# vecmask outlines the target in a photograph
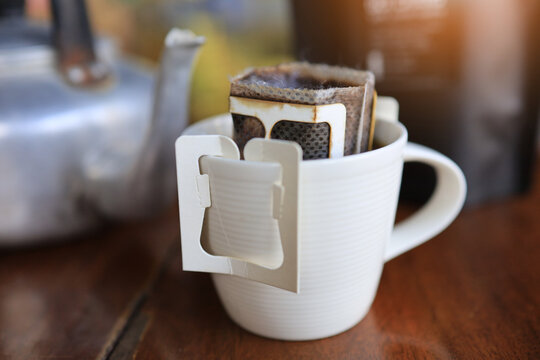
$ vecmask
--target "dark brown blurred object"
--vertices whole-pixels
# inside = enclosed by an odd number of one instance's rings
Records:
[[[175,210],[158,219],[123,226],[90,236],[84,241],[29,251],[0,252],[0,359],[258,359],[490,359],[494,358],[523,359],[540,359],[540,269],[538,240],[540,236],[540,176],[529,197],[516,198],[479,208],[465,210],[447,230],[428,243],[387,263],[372,308],[364,320],[347,332],[323,340],[293,342],[269,340],[247,332],[232,322],[223,309],[208,274],[182,271],[178,230],[178,215]],[[398,219],[410,214],[412,209],[398,209]]]
[[[540,2],[533,0],[470,1],[444,0],[340,0],[336,1],[314,0],[293,0],[297,56],[302,60],[368,68],[376,74],[378,94],[396,97],[400,104],[400,120],[408,127],[410,139],[436,149],[454,159],[465,172],[469,187],[468,204],[478,203],[528,190],[531,180],[540,95],[540,43],[537,38],[540,31]],[[427,177],[434,178],[432,169],[406,165],[402,192],[407,198],[426,199],[432,188],[425,187]]]

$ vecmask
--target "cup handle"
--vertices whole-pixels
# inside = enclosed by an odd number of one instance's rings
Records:
[[[462,208],[466,194],[466,181],[461,169],[451,160],[445,156],[429,148],[413,143],[408,143],[405,148],[403,156],[405,161],[415,161],[424,163],[433,167],[437,176],[437,184],[433,194],[426,204],[411,216],[395,225],[394,229],[389,242],[386,247],[384,260],[388,261],[421,244],[432,238],[444,230],[456,217]]]

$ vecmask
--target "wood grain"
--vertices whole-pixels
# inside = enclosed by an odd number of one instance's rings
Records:
[[[316,358],[365,359],[540,359],[540,184],[538,180],[534,189],[529,195],[474,209],[466,209],[445,232],[426,244],[389,262],[385,267],[376,299],[366,318],[350,331],[327,339],[308,342],[288,342],[265,339],[251,334],[237,326],[228,318],[220,304],[208,275],[181,271],[179,251],[157,283],[155,289],[141,310],[150,320],[144,335],[132,354],[134,359],[223,359],[311,359]]]
[[[72,242],[36,249],[0,250],[0,359],[101,359],[109,356],[130,317],[144,299],[150,285],[154,283],[171,244],[177,241],[178,226],[175,210],[165,216],[153,220],[111,228]]]
[[[535,187],[528,195],[464,211],[448,229],[433,240],[386,264],[374,305],[363,321],[347,332],[322,340],[306,342],[290,342],[270,340],[252,334],[240,328],[229,319],[218,300],[209,275],[181,271],[177,212],[173,210],[159,218],[135,224],[131,223],[111,228],[78,241],[39,249],[0,252],[0,359],[327,359],[540,359],[540,205],[540,171],[537,171]],[[400,218],[411,209],[400,209]]]

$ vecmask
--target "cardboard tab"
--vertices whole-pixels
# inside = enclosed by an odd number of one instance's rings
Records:
[[[230,138],[218,135],[208,135],[204,136],[181,136],[176,142],[177,171],[179,195],[180,217],[183,269],[187,271],[197,271],[235,275],[294,292],[299,292],[299,188],[300,164],[302,157],[301,147],[294,142],[262,139],[253,139],[247,143],[243,153],[247,161],[278,162],[282,169],[281,181],[274,184],[274,197],[268,200],[273,202],[273,216],[277,215],[279,231],[283,252],[283,262],[279,267],[274,269],[232,257],[212,255],[205,251],[201,244],[201,237],[205,208],[212,205],[208,174],[200,175],[199,160],[202,156],[214,155],[240,161],[238,148]]]
[[[252,116],[258,119],[264,126],[266,139],[270,139],[271,131],[275,124],[283,120],[286,120],[303,123],[326,123],[330,125],[329,156],[331,158],[344,156],[345,137],[346,127],[346,109],[344,105],[340,103],[320,105],[308,105],[270,101],[230,96],[230,113]]]

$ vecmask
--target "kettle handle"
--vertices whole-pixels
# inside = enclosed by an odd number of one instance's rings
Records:
[[[274,215],[277,219],[283,251],[283,263],[277,268],[271,268],[232,257],[212,255],[205,251],[200,243],[205,209],[211,206],[210,189],[209,175],[200,173],[199,160],[202,156],[213,155],[239,160],[240,156],[238,148],[230,138],[219,135],[204,135],[202,136],[180,136],[176,142],[176,153],[183,269],[187,271],[197,271],[235,275],[294,292],[299,292],[299,253],[298,249],[299,229],[298,223],[299,217],[299,167],[302,157],[302,150],[298,144],[287,141],[262,139],[258,138],[250,140],[244,148],[244,155],[247,161],[259,161],[276,162],[281,165],[282,173],[281,183],[273,184],[278,190],[274,199],[275,206]]]
[[[106,66],[97,59],[94,47],[92,31],[84,0],[51,0],[51,7],[53,23],[53,40],[57,53],[59,68],[65,78],[70,84],[78,86],[94,85],[103,81],[108,77],[108,70]]]

